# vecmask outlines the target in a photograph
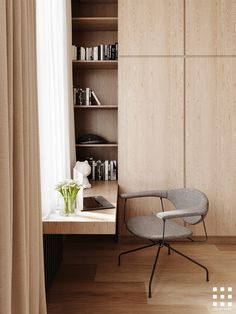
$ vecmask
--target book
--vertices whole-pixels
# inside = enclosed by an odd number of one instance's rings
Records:
[[[89,89],[89,105],[91,105],[92,95],[92,91],[93,90]]]
[[[118,43],[114,43],[116,44],[108,44],[104,45],[102,44],[98,46],[92,47],[85,47],[87,48],[81,47],[77,47],[73,45],[72,48],[72,59],[75,60],[88,60],[86,61],[95,60],[117,60],[118,58]]]
[[[116,49],[115,59],[118,60],[118,43],[116,41],[115,45]]]
[[[86,88],[85,92],[86,90],[85,94],[86,92],[86,100],[85,105],[88,106],[90,105],[90,89],[88,88]]]
[[[116,60],[116,45],[114,44],[112,45],[111,46],[111,60]]]
[[[85,49],[85,60],[89,60],[90,56],[89,55],[89,49],[87,46]]]
[[[81,59],[81,47],[77,47],[76,52],[76,59],[79,60]]]
[[[97,105],[101,106],[101,104],[94,91],[92,89],[91,95],[92,95],[94,99],[97,104]]]
[[[96,180],[100,181],[102,179],[101,172],[101,160],[98,160],[97,163],[96,171],[97,169],[96,174]]]
[[[90,48],[88,48],[88,53],[89,59],[87,60],[93,60],[93,48],[88,47]]]
[[[76,60],[77,58],[77,47],[74,45],[72,45],[72,60]]]
[[[100,60],[104,60],[104,45],[100,44],[102,45],[99,45],[98,50],[98,59]]]
[[[106,160],[104,162],[104,180],[106,180],[106,182],[109,178],[108,174],[110,173],[108,173],[109,169],[109,162],[110,161]]]
[[[96,165],[97,165],[95,160],[93,160],[92,163],[92,180],[96,180]]]
[[[109,60],[109,49],[108,45],[104,45],[103,60]]]
[[[86,52],[84,47],[78,47],[79,49],[79,58],[77,59],[81,60],[85,60],[86,58]]]
[[[116,164],[116,160],[112,160],[111,162],[110,160],[110,180],[116,180],[117,178]]]
[[[111,46],[113,45],[108,45],[108,57],[110,61],[111,59]]]
[[[77,97],[76,103],[80,106],[85,105],[86,101],[86,97],[85,92],[82,88],[78,88]]]
[[[93,60],[99,60],[98,55],[98,46],[94,47],[93,48]]]
[[[91,165],[91,179],[94,180],[101,181],[101,180],[105,181],[112,180],[117,180],[117,161],[115,160],[110,160],[112,161],[106,160],[105,161],[97,160],[97,161],[92,158],[94,157],[90,157],[85,160],[88,160],[90,165]]]

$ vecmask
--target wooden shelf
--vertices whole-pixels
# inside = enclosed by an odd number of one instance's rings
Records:
[[[106,105],[99,105],[101,106],[97,105],[83,106],[74,105],[74,108],[77,109],[83,110],[84,109],[92,110],[99,109],[118,109],[118,106],[116,105],[110,105],[112,106]]]
[[[108,144],[75,144],[76,147],[118,147],[118,144],[116,143],[112,143]]]
[[[118,61],[116,60],[100,60],[96,61],[90,60],[92,61],[73,60],[73,64],[75,67],[87,69],[117,69],[118,65]]]
[[[80,18],[74,17],[76,18],[72,18],[72,22],[73,30],[76,31],[117,31],[118,29],[118,18],[116,17],[86,17]]]
[[[76,156],[77,160],[84,160],[89,156],[97,160],[118,160],[118,115],[117,117],[118,109],[118,60],[91,60],[72,60],[73,74],[73,86],[83,88],[88,87],[95,90],[102,105],[98,106],[95,100],[91,102],[95,105],[87,106],[74,106],[75,136],[75,140]],[[74,0],[72,6],[72,43],[78,47],[94,47],[100,45],[111,45],[118,42],[118,0]],[[109,140],[108,144],[88,144],[76,142],[80,134],[100,134],[105,138]]]

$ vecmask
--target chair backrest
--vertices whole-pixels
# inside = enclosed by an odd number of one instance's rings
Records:
[[[191,213],[191,209],[197,209],[201,211],[202,212],[202,216],[205,217],[208,211],[209,206],[209,202],[207,196],[202,192],[196,189],[186,188],[182,188],[178,189],[168,190],[167,198],[176,208],[177,209],[185,209],[190,211]],[[201,214],[200,216],[182,218],[188,223],[191,224],[196,224],[202,221],[202,219]]]

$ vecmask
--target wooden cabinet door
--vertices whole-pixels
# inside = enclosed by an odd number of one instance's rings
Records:
[[[236,236],[236,220],[235,216],[236,196],[236,87],[236,59],[232,58],[196,58],[187,59],[186,70],[187,68],[186,79],[187,84],[186,95],[186,183],[188,187],[194,187],[204,191],[209,198],[210,202],[210,209],[207,218],[207,227],[210,235],[225,236]],[[199,226],[197,231],[200,232]]]
[[[183,0],[119,0],[119,54],[122,55],[179,55],[183,54]]]
[[[236,0],[186,0],[186,53],[189,55],[236,55]]]
[[[128,58],[124,57],[119,60],[119,112],[118,116],[119,124],[118,136],[119,148],[119,186],[122,191],[129,191],[155,189],[163,189],[183,186],[183,76],[183,60],[176,58],[157,58],[153,57],[143,58]],[[143,213],[148,214],[159,211],[157,205],[154,205],[150,198],[143,203],[139,201],[141,211],[132,207],[132,214]],[[122,207],[119,213],[122,218]]]

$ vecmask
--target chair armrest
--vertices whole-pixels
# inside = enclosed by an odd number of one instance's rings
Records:
[[[150,191],[135,192],[120,194],[120,197],[123,199],[142,198],[143,197],[153,197],[166,198],[168,192],[165,190],[154,190]]]
[[[163,219],[163,220],[167,219],[180,218],[187,217],[198,216],[202,216],[203,214],[203,210],[201,209],[178,209],[169,211],[161,212],[160,212],[156,214],[157,217]]]

